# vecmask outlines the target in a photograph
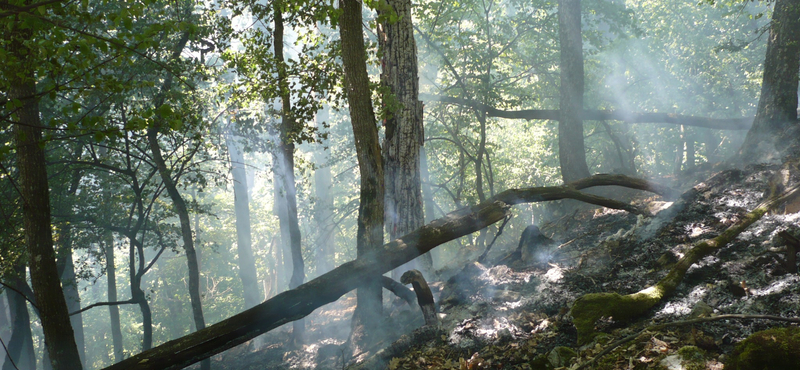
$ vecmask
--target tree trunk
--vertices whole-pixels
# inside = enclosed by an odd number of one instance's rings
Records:
[[[333,200],[330,190],[332,183],[331,170],[328,164],[329,153],[324,149],[328,144],[328,139],[324,138],[321,144],[322,148],[317,148],[315,152],[315,168],[314,177],[316,200],[314,212],[314,216],[318,231],[316,246],[316,277],[326,273],[335,267],[334,253],[335,227],[333,220]],[[322,122],[327,121],[329,116],[327,106],[317,113],[317,128],[322,127]]]
[[[186,254],[189,277],[189,290],[194,322],[197,330],[205,328],[200,291],[200,278],[198,258],[194,247],[194,243],[191,226],[191,222],[185,201],[179,192],[161,153],[161,149],[158,140],[158,127],[161,126],[157,123],[147,131],[149,145],[153,159],[166,190],[173,203],[180,222],[183,245]],[[204,361],[201,369],[206,370],[210,368],[210,361]],[[141,299],[146,299],[142,294]]]
[[[234,136],[230,132],[225,136],[230,159],[230,167],[233,180],[234,200],[234,208],[236,221],[237,241],[237,250],[239,269],[239,275],[242,282],[245,309],[249,309],[262,301],[257,279],[257,273],[252,249],[249,201],[248,188],[244,157]]]
[[[81,301],[76,278],[71,245],[71,237],[67,236],[63,242],[59,242],[60,256],[57,262],[59,266],[63,264],[61,279],[65,298],[69,312],[74,312],[81,309]],[[82,314],[70,315],[70,320],[74,333],[76,344],[78,348],[82,364],[85,364],[85,345],[83,325]],[[58,239],[72,232],[70,227],[66,226],[58,233],[62,235]]]
[[[105,244],[106,271],[107,277],[107,298],[109,302],[118,302],[116,280],[116,274],[114,242],[114,234],[108,231],[104,242]],[[119,307],[116,305],[110,305],[109,310],[112,339],[114,355],[114,362],[122,361],[124,357],[124,351],[121,331]]]
[[[20,101],[21,105],[11,117],[19,172],[19,188],[23,206],[24,237],[28,252],[31,283],[38,305],[45,341],[53,366],[56,370],[67,369],[82,369],[81,362],[70,321],[66,302],[61,287],[57,269],[51,225],[51,215],[48,179],[39,107],[36,92],[36,79],[34,72],[35,61],[30,57],[34,52],[28,49],[24,42],[32,37],[30,28],[17,28],[26,22],[13,21],[10,30],[5,31],[5,37],[10,40],[8,50],[10,58],[19,65],[20,70],[10,74],[9,88],[7,92],[8,102]]]
[[[176,186],[176,181],[172,177],[170,169],[166,165],[158,140],[158,135],[162,127],[162,117],[156,116],[152,126],[147,129],[148,146],[152,154],[152,158],[164,186],[173,204],[180,223],[183,246],[186,254],[189,280],[189,291],[194,322],[197,330],[205,328],[205,324],[202,307],[200,288],[199,260],[194,245],[194,240],[187,206],[185,201]],[[173,74],[168,73],[158,95],[154,99],[154,108],[159,109],[166,101],[166,95],[171,89]],[[189,41],[189,34],[187,31],[178,41],[172,51],[171,60],[178,60],[181,53]],[[210,370],[210,361],[202,361],[201,370]]]
[[[558,14],[560,49],[560,120],[558,126],[559,158],[563,182],[567,183],[590,175],[586,160],[582,116],[583,111],[584,73],[581,32],[581,5],[580,0],[558,0]]]
[[[740,159],[746,163],[768,161],[780,156],[775,146],[783,130],[797,123],[798,91],[798,77],[800,66],[800,4],[792,0],[776,0],[774,8],[764,66],[764,70],[760,97],[755,119],[739,152]],[[790,140],[796,140],[796,138],[786,138]]]
[[[69,312],[74,312],[81,309],[81,303],[73,258],[72,231],[71,222],[62,222],[57,229],[57,266],[62,284],[62,287]],[[58,214],[69,215],[73,202],[71,198],[76,194],[81,178],[81,171],[72,171],[67,191],[54,197],[55,208]],[[69,315],[82,364],[86,364],[84,335],[82,313]],[[76,152],[76,160],[80,157],[80,148]]]
[[[425,224],[426,224],[433,219],[435,212],[435,206],[428,165],[427,152],[424,145],[420,149],[420,166],[421,186],[423,199]],[[435,270],[433,263],[435,251],[431,251],[431,271]],[[437,259],[440,254],[436,254]]]
[[[385,138],[383,144],[385,179],[385,225],[390,238],[394,239],[420,227],[424,224],[424,217],[420,173],[420,151],[424,141],[423,114],[423,106],[419,98],[417,51],[413,31],[411,8],[411,0],[388,0],[387,2],[394,14],[383,14],[389,11],[379,11],[379,16],[384,16],[388,18],[397,17],[395,23],[387,20],[378,26],[378,38],[382,54],[382,67],[381,82],[385,89],[382,99],[388,115],[384,122],[385,128]],[[427,262],[415,260],[393,271],[392,276],[397,281],[405,271],[415,269],[430,272],[430,254],[426,254]]]
[[[5,359],[2,370],[31,369],[36,369],[36,356],[34,350],[31,329],[31,323],[25,298],[17,292],[6,289],[4,294],[7,298],[9,306],[9,320],[11,332],[10,340],[6,342],[7,348],[4,355]],[[14,268],[15,275],[10,281],[14,288],[21,292],[24,290],[23,284],[25,284],[25,266],[19,261]]]
[[[145,351],[152,348],[152,313],[144,292],[141,287],[141,282],[144,266],[144,251],[142,245],[136,240],[134,236],[128,235],[129,245],[129,252],[128,257],[131,300],[137,303],[140,309],[142,316],[142,350]],[[138,273],[136,268],[137,255],[138,254]]]
[[[360,175],[361,179],[357,239],[357,256],[363,256],[383,244],[384,202],[384,178],[381,151],[371,98],[371,93],[366,66],[366,54],[362,31],[362,3],[356,0],[339,0],[339,7],[342,11],[339,21],[343,64],[345,76],[345,87],[353,129]],[[382,290],[378,272],[363,277],[368,283],[357,290],[357,307],[353,320],[352,344],[358,346],[369,343],[369,336],[377,331],[382,312]]]
[[[293,116],[288,78],[284,61],[283,45],[284,35],[284,30],[282,10],[283,3],[281,0],[273,2],[274,28],[274,52],[278,65],[278,85],[282,103],[279,153],[274,157],[273,170],[276,175],[276,187],[285,199],[285,214],[280,215],[282,224],[286,223],[288,227],[291,251],[292,265],[292,273],[289,284],[289,289],[294,289],[303,283],[305,279],[304,264],[302,254],[301,235],[298,218],[294,169],[294,139],[300,130]],[[305,329],[303,320],[293,321],[293,340],[296,345],[302,343]]]

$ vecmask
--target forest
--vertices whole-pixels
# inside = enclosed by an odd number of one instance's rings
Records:
[[[271,0],[0,0],[0,273],[0,366],[1,370],[71,369],[654,369],[792,369],[800,362],[800,283],[796,255],[800,245],[800,133],[797,85],[800,73],[800,2],[789,0]]]

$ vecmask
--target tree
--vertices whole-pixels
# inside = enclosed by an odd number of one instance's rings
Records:
[[[39,105],[36,83],[34,53],[29,46],[32,41],[33,26],[41,27],[40,23],[23,14],[18,14],[10,24],[4,38],[4,46],[11,56],[11,73],[4,75],[9,101],[18,103],[11,120],[13,127],[18,169],[20,174],[19,184],[23,205],[23,216],[25,240],[28,254],[31,282],[37,301],[48,353],[54,369],[82,369],[82,364],[76,344],[57,270],[51,225],[51,216],[48,181]]]
[[[582,118],[584,86],[584,76],[583,55],[581,31],[581,0],[558,0],[558,15],[560,50],[560,118],[558,126],[559,160],[564,184],[590,175],[586,160],[584,141],[584,131]]]
[[[109,302],[115,302],[118,300],[117,295],[116,278],[115,251],[114,234],[107,230],[104,242],[103,240],[106,264],[107,284],[107,298]],[[109,305],[109,317],[110,321],[114,356],[114,362],[118,362],[124,360],[124,352],[121,329],[119,307],[116,305]]]
[[[229,129],[226,135],[226,142],[230,160],[230,169],[233,181],[234,199],[234,206],[236,221],[237,245],[237,253],[239,268],[239,275],[242,282],[243,290],[242,294],[245,302],[245,308],[248,309],[260,303],[262,299],[258,285],[256,268],[252,250],[249,199],[248,186],[244,158],[236,138]]]
[[[23,278],[25,274],[25,267],[22,261],[18,261],[14,269],[13,273],[7,274],[4,278],[14,275],[4,283],[11,283],[16,291],[6,289],[4,296],[7,297],[10,316],[8,321],[11,331],[10,341],[8,341],[2,370],[12,370],[16,364],[17,369],[27,368],[36,369],[36,358],[32,340],[30,319],[26,302],[26,298],[21,294],[25,288],[23,285],[26,284]]]
[[[382,71],[381,78],[383,93],[385,136],[383,148],[385,177],[385,200],[386,228],[390,238],[394,239],[420,227],[424,224],[424,215],[421,189],[420,154],[424,142],[423,123],[423,106],[419,98],[417,52],[412,21],[410,0],[388,0],[383,6],[378,8],[379,19],[383,20],[378,29],[378,39],[380,44],[382,57]],[[431,254],[425,254],[423,263],[413,263],[395,270],[392,274],[395,280],[399,280],[400,276],[409,269],[430,271],[432,267]]]
[[[273,34],[274,53],[278,70],[278,88],[281,101],[281,121],[278,147],[274,149],[273,162],[274,183],[276,195],[276,201],[284,203],[278,209],[281,226],[281,230],[288,230],[288,235],[282,233],[283,243],[289,242],[291,255],[292,273],[289,283],[289,288],[293,289],[303,283],[305,276],[301,244],[301,236],[298,219],[294,167],[294,141],[303,127],[297,124],[292,108],[291,95],[285,63],[283,50],[284,38],[283,1],[274,1],[273,6],[274,27]],[[303,320],[298,320],[293,323],[293,337],[295,344],[303,343],[304,325]]]
[[[345,77],[345,88],[355,140],[359,171],[361,177],[356,248],[358,256],[363,256],[383,244],[384,200],[384,176],[380,144],[378,138],[378,132],[371,100],[371,91],[366,66],[367,59],[362,32],[362,11],[361,2],[354,0],[339,0],[339,6],[342,11],[339,20],[343,64]],[[382,287],[378,275],[363,277],[369,282],[357,290],[357,306],[353,319],[352,345],[356,348],[368,343],[371,335],[376,331],[382,312]]]
[[[797,124],[798,90],[798,76],[800,68],[800,5],[796,1],[776,0],[773,13],[764,65],[761,93],[755,119],[739,152],[739,159],[748,163],[770,160],[778,155],[775,146],[784,130]]]

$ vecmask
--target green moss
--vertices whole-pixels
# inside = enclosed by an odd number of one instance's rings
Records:
[[[705,351],[695,346],[683,346],[678,351],[678,355],[681,357],[682,361],[681,365],[687,370],[703,370],[706,368]]]
[[[532,370],[549,370],[554,369],[548,360],[547,355],[543,354],[539,354],[534,359],[529,362]]]
[[[622,296],[616,293],[593,293],[582,296],[575,302],[571,310],[573,321],[578,333],[578,343],[585,344],[592,340],[595,335],[594,326],[597,320],[603,317],[610,317],[618,321],[628,321],[642,315],[661,299],[661,290],[655,287],[651,287],[635,294]]]
[[[571,359],[577,356],[577,353],[572,349],[568,347],[560,346],[553,349],[547,356],[548,360],[553,367],[563,367],[568,365]]]
[[[725,364],[725,370],[773,370],[796,369],[800,361],[800,328],[794,327],[771,329],[755,333],[737,345],[735,349]]]

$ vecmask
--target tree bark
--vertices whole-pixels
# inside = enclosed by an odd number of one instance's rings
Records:
[[[385,120],[385,138],[383,144],[385,179],[385,226],[390,238],[394,239],[420,227],[424,224],[424,214],[421,187],[420,164],[420,151],[424,141],[423,114],[423,106],[419,98],[417,50],[414,38],[410,0],[387,0],[388,9],[377,13],[386,19],[378,26],[378,38],[382,54],[382,67],[381,82],[384,88],[382,100],[388,115]],[[427,258],[426,262],[415,260],[393,271],[392,276],[396,281],[408,270],[415,269],[430,272],[431,264],[429,253],[422,257]]]
[[[234,208],[236,221],[237,241],[237,252],[239,268],[239,276],[242,283],[245,309],[249,309],[262,301],[257,279],[257,273],[252,249],[249,201],[247,178],[245,167],[244,157],[240,150],[239,145],[232,133],[228,132],[225,136],[230,159],[230,165],[233,182],[234,200]]]
[[[560,120],[558,126],[559,156],[562,178],[565,183],[588,177],[590,173],[586,161],[582,116],[583,108],[584,80],[584,73],[581,32],[581,5],[580,0],[558,0],[558,15],[560,50]]]
[[[65,238],[64,242],[59,242],[60,256],[57,260],[57,265],[64,265],[60,276],[62,283],[65,298],[69,312],[74,312],[81,309],[81,301],[76,279],[71,242],[71,236],[65,236],[71,233],[70,227],[64,227],[64,229],[59,231],[60,236]],[[85,364],[85,344],[82,314],[70,315],[70,320],[74,333],[76,344],[78,348],[82,364]]]
[[[353,129],[360,175],[361,179],[356,251],[358,256],[363,256],[383,244],[384,206],[384,178],[381,151],[371,98],[371,94],[366,66],[366,54],[362,31],[362,3],[356,0],[339,0],[339,7],[342,11],[339,21],[343,64],[345,76],[345,87]],[[382,313],[382,294],[379,273],[374,273],[363,276],[367,283],[357,290],[357,308],[354,314],[352,338],[357,345],[369,342],[368,335],[377,330]]]
[[[776,0],[773,13],[764,65],[764,70],[760,97],[755,119],[739,152],[739,159],[746,163],[767,161],[780,156],[775,146],[780,138],[780,134],[787,128],[797,124],[798,91],[798,81],[800,65],[800,4],[792,0]],[[786,138],[790,140],[796,140],[796,138]]]
[[[533,202],[549,201],[569,198],[587,201],[594,204],[635,209],[628,204],[586,194],[579,190],[591,187],[615,185],[648,191],[667,196],[676,195],[671,189],[642,180],[620,175],[596,175],[589,178],[561,186],[507,190],[478,205],[454,211],[404,236],[361,255],[356,260],[345,263],[331,271],[296,288],[282,293],[251,309],[224,320],[205,329],[163,344],[152,350],[139,354],[107,368],[105,370],[138,369],[179,369],[240,344],[289,322],[306,316],[321,306],[334,301],[350,291],[372,283],[368,277],[381,275],[444,243],[477,231],[503,219],[507,216],[512,205]]]
[[[109,302],[118,302],[116,280],[116,273],[114,243],[114,236],[112,232],[107,232],[104,242],[105,246],[106,269],[107,279],[107,298]],[[115,362],[119,362],[123,360],[124,356],[124,351],[121,331],[119,307],[116,305],[109,305],[109,311],[113,348]]]
[[[57,229],[57,265],[67,306],[69,312],[74,312],[81,309],[81,302],[73,259],[72,224],[68,221],[61,223]],[[67,185],[68,187],[64,193],[54,197],[55,208],[57,213],[63,215],[70,215],[73,201],[70,199],[76,194],[81,178],[81,171],[73,171]],[[86,364],[84,335],[82,313],[69,315],[82,364]],[[76,159],[80,159],[80,148],[76,152]]]
[[[31,282],[38,304],[46,346],[54,369],[83,369],[68,314],[68,310],[58,276],[51,225],[51,214],[48,179],[39,107],[36,92],[35,62],[32,57],[34,51],[28,49],[24,42],[32,37],[30,28],[19,27],[26,22],[12,21],[10,30],[5,30],[9,56],[21,69],[11,74],[7,95],[9,102],[20,101],[21,105],[12,116],[13,134],[16,150],[19,173],[19,188],[23,206],[24,235],[28,253]]]
[[[7,350],[4,355],[5,359],[2,370],[31,369],[36,369],[36,358],[33,345],[31,330],[31,324],[25,297],[16,292],[6,289],[5,294],[7,298],[9,306],[9,320],[11,332],[10,340],[6,342]],[[15,276],[9,279],[14,288],[20,292],[25,288],[21,285],[25,284],[25,266],[19,260],[14,269]]]
[[[141,287],[141,282],[144,271],[144,251],[142,245],[135,238],[136,233],[131,235],[127,235],[129,243],[129,250],[128,257],[131,300],[137,303],[140,309],[142,316],[142,350],[145,351],[152,348],[152,312],[144,292]],[[136,258],[138,253],[138,271],[137,273]]]
[[[282,10],[283,2],[279,0],[273,2],[274,28],[274,53],[277,61],[278,75],[278,86],[282,104],[279,153],[274,158],[273,169],[275,173],[277,189],[285,199],[286,213],[280,215],[282,224],[288,224],[292,263],[292,273],[289,284],[290,289],[297,288],[305,279],[304,264],[302,253],[301,236],[298,219],[294,167],[294,139],[300,130],[293,116],[288,78],[284,61],[283,45],[284,35],[284,30]],[[295,344],[302,344],[305,328],[303,320],[293,321],[293,339]]]

